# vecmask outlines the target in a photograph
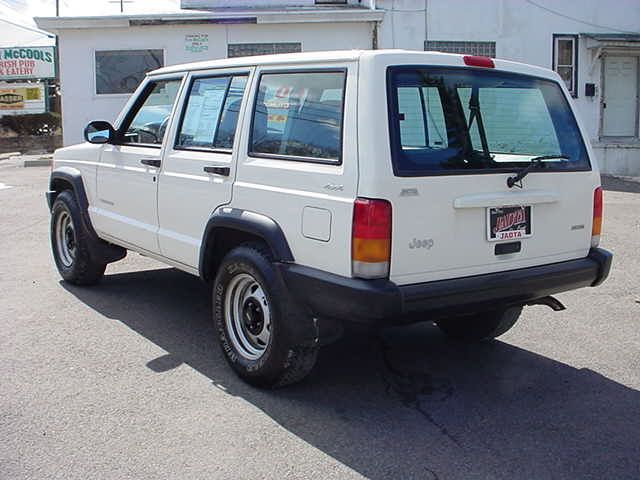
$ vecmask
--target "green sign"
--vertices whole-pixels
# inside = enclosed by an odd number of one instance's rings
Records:
[[[45,47],[22,47],[0,48],[0,80],[29,79],[42,79],[55,77],[55,55],[53,46]]]

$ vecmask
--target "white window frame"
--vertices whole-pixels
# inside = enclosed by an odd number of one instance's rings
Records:
[[[558,74],[558,67],[568,67],[572,68],[572,73],[571,86],[567,87],[573,98],[578,98],[578,40],[579,36],[575,34],[553,34],[552,69]],[[559,50],[558,46],[560,41],[572,41],[572,63],[567,65],[563,64],[558,64],[558,54]]]
[[[92,89],[93,98],[128,98],[136,91],[128,93],[97,93],[97,66],[96,55],[98,52],[121,51],[159,50],[162,50],[163,67],[167,65],[167,48],[164,46],[161,47],[157,46],[152,47],[138,47],[116,48],[117,47],[109,48],[96,48],[92,49],[92,77],[93,91]]]

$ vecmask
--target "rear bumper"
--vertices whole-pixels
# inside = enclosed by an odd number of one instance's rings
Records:
[[[403,323],[421,319],[428,313],[430,318],[466,311],[493,309],[498,305],[523,304],[554,294],[579,288],[600,285],[609,275],[613,255],[604,249],[594,248],[585,258],[540,266],[461,278],[401,286],[387,280],[364,280],[344,277],[293,264],[280,264],[281,273],[288,288],[296,299],[307,306],[317,317],[337,319],[362,323]]]

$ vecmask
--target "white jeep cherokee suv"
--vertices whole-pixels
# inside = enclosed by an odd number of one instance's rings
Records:
[[[300,380],[313,368],[319,346],[338,337],[345,322],[380,326],[433,320],[448,337],[489,340],[509,330],[525,305],[544,304],[557,310],[565,308],[551,294],[599,284],[608,276],[612,255],[598,246],[602,215],[602,190],[595,160],[561,77],[547,69],[482,57],[403,51],[348,51],[239,58],[167,67],[149,73],[112,126],[106,121],[92,121],[85,130],[86,143],[57,150],[47,195],[52,214],[51,239],[54,260],[63,279],[82,286],[97,283],[108,265],[132,250],[198,276],[211,285],[215,325],[225,356],[238,375],[256,385],[276,387]]]

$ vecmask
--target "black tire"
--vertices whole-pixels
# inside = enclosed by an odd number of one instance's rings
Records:
[[[491,340],[507,332],[517,321],[522,311],[522,307],[509,307],[457,317],[450,318],[439,320],[435,322],[442,332],[450,338],[457,340],[472,341],[486,341]]]
[[[248,243],[235,248],[226,255],[219,268],[213,286],[213,298],[214,320],[220,343],[226,359],[230,365],[239,376],[252,385],[268,388],[275,388],[298,382],[308,375],[314,366],[317,357],[318,347],[314,345],[298,345],[294,339],[294,325],[303,319],[304,314],[292,301],[273,266],[271,254],[264,245],[257,243]],[[234,319],[239,317],[226,314],[238,309],[230,308],[226,305],[235,305],[236,291],[241,288],[242,282],[249,282],[246,286],[241,318],[237,320],[241,327],[234,326]],[[258,330],[264,334],[267,323],[271,326],[268,330],[268,340],[262,344],[255,336],[248,348],[246,344],[252,336],[249,331],[252,325],[256,334]],[[253,295],[263,299],[263,309],[250,303],[255,303]],[[252,347],[260,351],[254,359],[246,349]],[[247,320],[249,316],[257,318],[253,325]],[[259,288],[250,293],[255,284]],[[260,317],[263,321],[261,330]]]
[[[71,191],[65,190],[58,195],[52,207],[50,233],[52,252],[56,266],[62,278],[67,282],[78,285],[92,285],[100,281],[104,274],[106,263],[96,262],[91,258],[89,245],[92,240],[85,228],[81,216],[80,209]],[[62,242],[66,242],[66,246],[62,246]],[[63,228],[66,224],[68,228]],[[63,229],[65,233],[60,233]],[[64,236],[66,240],[60,238]]]

